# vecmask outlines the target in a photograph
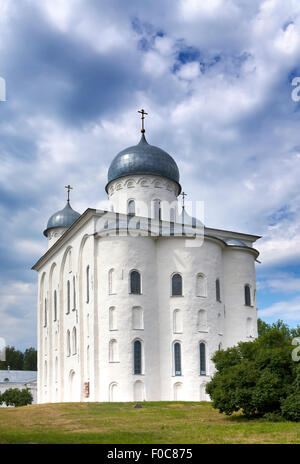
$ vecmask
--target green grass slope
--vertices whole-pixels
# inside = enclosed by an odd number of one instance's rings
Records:
[[[229,417],[223,416],[213,409],[209,403],[181,402],[144,402],[141,409],[134,408],[134,403],[69,403],[34,405],[18,408],[0,408],[0,443],[38,443],[75,444],[79,443],[88,444],[163,444],[240,443],[300,443],[300,424],[289,422],[269,422],[262,420],[248,420],[239,414]]]

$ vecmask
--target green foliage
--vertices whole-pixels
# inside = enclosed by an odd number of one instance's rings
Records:
[[[35,348],[31,347],[25,350],[24,357],[24,361],[23,370],[37,371],[37,352]]]
[[[17,350],[12,346],[7,346],[6,349],[6,361],[0,361],[0,369],[7,369],[9,365],[11,370],[23,370],[24,356],[22,352],[18,350]]]
[[[251,342],[241,342],[235,347],[216,352],[213,358],[217,371],[212,380],[208,383],[206,391],[213,401],[213,407],[228,415],[241,409],[247,417],[269,417],[273,414],[284,417],[290,420],[300,420],[300,366],[292,360],[291,354],[294,347],[291,344],[294,333],[287,325],[280,321],[271,325],[259,320],[259,337]]]
[[[25,406],[32,403],[33,399],[33,397],[31,393],[28,388],[26,389],[18,390],[20,389],[11,389],[13,388],[6,390],[0,397],[0,402],[2,403],[6,403],[7,406],[14,406],[16,407],[21,406]]]
[[[25,353],[15,349],[15,347],[11,346],[6,346],[6,361],[0,361],[0,370],[6,370],[9,366],[11,370],[37,370],[37,353],[36,349],[32,347],[25,350]]]

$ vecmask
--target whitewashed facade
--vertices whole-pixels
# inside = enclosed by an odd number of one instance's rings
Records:
[[[180,234],[183,214],[178,214],[177,200],[181,185],[171,179],[159,175],[130,173],[107,183],[108,211],[88,209],[69,227],[55,227],[46,231],[49,243],[48,250],[33,267],[38,273],[38,402],[89,401],[142,401],[179,400],[196,401],[209,399],[205,392],[205,386],[215,370],[211,358],[216,350],[234,345],[243,340],[251,340],[257,336],[255,261],[258,255],[252,244],[260,237],[241,233],[207,228],[197,222],[201,246],[189,246],[186,242],[194,242],[195,238]]]

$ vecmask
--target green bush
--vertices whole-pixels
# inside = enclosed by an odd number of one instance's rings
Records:
[[[28,388],[20,390],[18,389],[9,389],[4,392],[0,397],[0,403],[4,403],[8,406],[13,406],[17,407],[20,406],[24,406],[32,403],[33,399],[33,397],[31,393]]]
[[[213,402],[213,407],[230,416],[234,412],[240,410],[248,417],[271,417],[272,413],[278,417],[282,416],[287,419],[296,421],[300,420],[300,366],[292,360],[291,354],[294,347],[291,343],[295,330],[291,331],[280,321],[270,326],[265,323],[260,325],[260,335],[256,340],[249,342],[240,342],[238,346],[215,352],[213,358],[217,371],[213,378],[207,385],[206,390]]]
[[[282,412],[282,416],[288,420],[293,421],[300,422],[300,391],[296,391],[295,393],[292,393],[285,398],[282,402],[281,410]]]

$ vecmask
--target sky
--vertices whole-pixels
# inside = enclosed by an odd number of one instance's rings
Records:
[[[205,226],[244,232],[263,236],[256,244],[261,264],[256,264],[258,315],[268,323],[282,319],[292,327],[300,323],[300,102],[292,98],[293,79],[300,76],[300,4],[298,0],[126,0],[0,0],[0,80],[6,82],[6,95],[0,103],[0,334],[8,344],[21,349],[36,345],[37,273],[30,268],[47,249],[47,242],[42,233],[50,216],[65,205],[66,193],[64,186],[70,183],[74,188],[71,194],[71,206],[82,214],[86,208],[103,208],[106,204],[105,186],[110,162],[119,151],[138,142],[140,126],[138,110],[144,108],[149,114],[146,121],[147,141],[169,152],[179,165],[181,186],[188,195],[186,201],[204,201]]]

